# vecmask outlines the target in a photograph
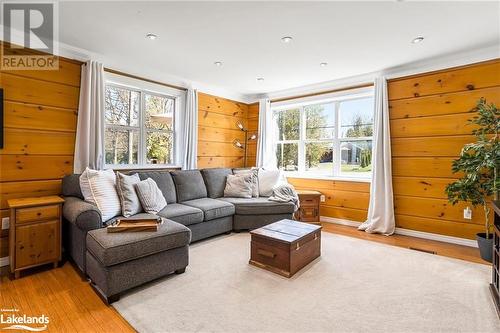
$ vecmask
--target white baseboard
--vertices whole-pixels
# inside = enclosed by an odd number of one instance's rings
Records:
[[[9,265],[9,257],[7,256],[8,257],[4,257],[0,258],[0,267],[7,266]]]
[[[407,229],[400,228],[396,228],[395,233],[401,235],[409,236],[419,238],[432,240],[455,244],[460,245],[477,248],[478,246],[476,241],[457,237],[443,235],[425,232]],[[324,222],[331,223],[349,226],[357,227],[362,223],[360,222],[347,220],[322,216],[321,216],[319,221]]]

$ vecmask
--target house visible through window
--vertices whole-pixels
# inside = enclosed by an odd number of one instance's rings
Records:
[[[371,173],[373,122],[374,101],[371,89],[360,93],[346,94],[331,97],[319,96],[315,99],[308,99],[307,101],[276,105],[272,106],[274,122],[276,126],[277,142],[276,155],[279,168],[290,173],[306,174],[312,176],[333,176],[353,178],[369,178]]]
[[[173,164],[174,148],[174,117],[176,105],[174,97],[151,92],[144,90],[108,83],[105,92],[105,164],[109,166],[128,165]]]

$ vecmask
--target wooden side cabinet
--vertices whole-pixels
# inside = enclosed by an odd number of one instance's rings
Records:
[[[61,216],[63,199],[57,196],[48,196],[44,197],[40,197],[13,199],[6,201],[11,211],[10,217],[9,240],[9,247],[10,269],[16,279],[19,277],[22,270],[36,266],[51,263],[56,267],[61,259]]]
[[[299,190],[297,191],[299,198],[300,204],[300,208],[295,214],[295,219],[302,222],[314,223],[315,224],[320,224],[320,220],[319,209],[321,193],[317,191],[303,190]]]

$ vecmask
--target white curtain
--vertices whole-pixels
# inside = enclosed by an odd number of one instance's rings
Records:
[[[389,113],[387,85],[385,77],[378,77],[375,81],[375,93],[374,132],[373,139],[372,178],[370,194],[370,198],[367,221],[360,225],[358,229],[363,230],[369,233],[378,233],[386,235],[390,235],[394,233],[395,229],[395,223],[393,199],[390,134]]]
[[[184,123],[183,130],[183,150],[182,169],[187,170],[196,169],[197,165],[197,154],[198,132],[198,102],[197,91],[189,87],[186,97],[186,110],[183,119]]]
[[[105,96],[104,68],[101,63],[94,61],[89,61],[82,65],[78,117],[74,158],[74,173],[81,173],[88,167],[97,170],[103,169],[104,165],[104,154],[103,150],[104,144],[104,128]]]
[[[259,112],[258,135],[256,165],[258,167],[263,167],[269,169],[277,169],[276,150],[276,140],[275,129],[273,125],[273,120],[270,102],[270,99],[259,99]]]

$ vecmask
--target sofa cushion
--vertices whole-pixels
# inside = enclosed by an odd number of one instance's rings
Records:
[[[226,177],[233,174],[231,169],[223,168],[211,168],[207,169],[202,169],[201,171],[206,187],[209,198],[218,198],[223,196],[226,183]]]
[[[231,203],[222,201],[217,199],[207,198],[200,198],[202,199],[197,199],[183,202],[183,204],[191,206],[202,210],[204,214],[204,221],[208,221],[219,218],[234,215],[235,211],[235,207]]]
[[[156,215],[170,219],[187,226],[193,224],[199,223],[203,221],[204,216],[203,212],[199,209],[189,206],[181,204],[175,203],[171,203],[173,204],[169,204]]]
[[[218,199],[220,200],[228,202],[235,206],[235,213],[241,215],[258,215],[281,214],[294,213],[294,205],[289,202],[286,203],[270,201],[267,197],[251,198],[230,198],[226,197]]]
[[[83,200],[84,198],[81,190],[80,183],[80,178],[81,174],[69,174],[71,175],[66,175],[62,180],[62,195],[65,197],[76,197]]]
[[[114,265],[168,250],[185,246],[190,243],[191,233],[187,227],[170,220],[164,219],[157,232],[136,232],[110,233],[104,228],[93,230],[88,233],[86,238],[87,250],[106,267]],[[137,214],[139,215],[143,216],[146,214]]]
[[[180,171],[175,171],[171,172],[172,177],[176,188],[178,202],[181,203],[185,201],[207,197],[207,190],[202,176],[200,170],[184,170]]]
[[[164,170],[162,171],[142,171],[138,172],[139,176],[141,180],[146,180],[148,177],[154,180],[161,191],[168,204],[177,202],[176,195],[176,190],[170,172]]]

